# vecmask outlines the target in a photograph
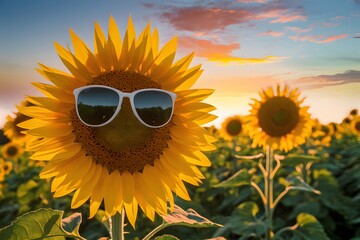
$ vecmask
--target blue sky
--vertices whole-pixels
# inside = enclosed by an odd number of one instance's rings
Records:
[[[273,86],[277,83],[286,83],[293,87],[299,87],[313,116],[323,122],[340,121],[351,109],[360,107],[360,0],[287,0],[189,1],[96,1],[92,0],[34,1],[21,0],[7,1],[0,0],[0,127],[8,114],[16,110],[15,105],[20,103],[26,95],[40,94],[29,82],[44,81],[35,70],[38,62],[57,68],[65,70],[52,44],[56,41],[66,47],[70,43],[69,28],[73,29],[89,46],[93,46],[93,27],[96,20],[106,30],[110,14],[114,17],[120,29],[121,33],[125,32],[128,15],[132,16],[138,34],[145,27],[148,21],[159,30],[161,46],[174,36],[178,35],[178,58],[195,50],[194,64],[202,64],[204,72],[195,87],[202,88],[213,88],[217,91],[207,100],[219,109],[215,112],[220,118],[213,123],[219,125],[226,116],[248,113],[250,98],[258,96],[258,91],[269,86]]]

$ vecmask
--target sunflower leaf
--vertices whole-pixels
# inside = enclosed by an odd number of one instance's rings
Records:
[[[293,177],[289,177],[288,181],[290,182],[291,186],[288,187],[290,191],[291,190],[298,190],[303,191],[312,192],[319,195],[321,194],[321,192],[315,189],[311,186],[306,183],[301,177],[297,176],[291,176]]]
[[[189,209],[186,211],[179,207],[179,206],[175,205],[174,210],[173,212],[167,215],[163,215],[162,217],[165,222],[164,227],[172,226],[175,225],[179,225],[191,227],[196,227],[200,228],[207,227],[222,227],[222,225],[213,222],[200,215],[195,211],[193,209]]]
[[[224,181],[214,186],[217,187],[237,187],[250,184],[250,180],[251,176],[247,170],[246,169],[242,169],[236,173],[232,176]]]
[[[285,157],[285,158],[282,162],[282,163],[284,166],[288,166],[293,167],[300,164],[306,164],[310,162],[319,162],[320,158],[315,156],[304,155],[300,155],[290,154]]]
[[[298,234],[303,238],[301,239],[310,240],[329,240],[329,239],[324,230],[322,225],[319,223],[315,217],[309,214],[305,213],[302,213],[297,216],[297,222],[299,226],[299,227],[293,232]]]
[[[29,212],[21,216],[15,221],[10,225],[0,230],[0,239],[5,240],[32,239],[41,239],[50,238],[54,240],[62,240],[66,238],[84,239],[79,235],[78,230],[79,226],[81,222],[81,216],[78,214],[73,215],[63,220],[66,221],[62,223],[63,212],[61,211],[50,209],[40,209],[35,211]]]
[[[244,202],[237,206],[237,207],[233,212],[227,224],[228,226],[234,233],[245,236],[251,236],[255,234],[258,236],[264,234],[266,228],[265,223],[258,218],[259,210],[258,205],[254,202]]]
[[[165,234],[166,235],[159,236],[154,239],[156,240],[178,240],[180,239],[176,237],[171,235]]]

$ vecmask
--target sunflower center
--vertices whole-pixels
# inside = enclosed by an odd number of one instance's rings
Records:
[[[6,163],[3,167],[3,169],[6,173],[9,169],[9,167]]]
[[[226,129],[227,133],[232,136],[237,136],[242,130],[242,124],[239,120],[235,119],[233,120],[232,120],[227,124]]]
[[[274,97],[269,99],[261,105],[258,115],[259,119],[259,124],[263,131],[269,135],[273,137],[280,137],[285,135],[291,132],[296,126],[299,120],[299,110],[296,104],[290,99],[286,97]]]
[[[166,147],[169,139],[169,130],[171,122],[165,126],[160,128],[150,128],[143,125],[136,117],[133,112],[128,98],[124,98],[122,103],[120,112],[111,122],[104,126],[100,127],[90,127],[83,124],[77,117],[76,111],[72,111],[72,121],[77,141],[81,143],[87,154],[91,156],[98,163],[108,168],[110,172],[117,170],[121,172],[128,171],[132,173],[136,171],[141,172],[147,164],[152,165]],[[115,72],[105,73],[99,76],[93,78],[92,85],[104,85],[112,87],[124,92],[132,92],[139,89],[150,88],[160,88],[160,85],[147,77],[137,73],[126,71],[113,71]]]
[[[6,150],[6,154],[10,157],[16,156],[16,155],[18,152],[18,148],[15,146],[9,146]]]

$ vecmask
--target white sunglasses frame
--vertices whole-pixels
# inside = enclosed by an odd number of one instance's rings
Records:
[[[113,121],[120,111],[121,107],[124,97],[128,97],[129,98],[131,107],[134,114],[139,121],[144,125],[150,128],[159,128],[164,126],[169,123],[172,118],[174,112],[174,108],[176,96],[176,94],[172,92],[161,89],[153,88],[140,89],[132,92],[130,93],[123,92],[115,88],[104,85],[88,85],[86,86],[80,87],[73,90],[73,93],[75,97],[75,100],[76,110],[78,117],[82,123],[88,126],[93,127],[101,127],[106,125]],[[116,110],[111,118],[102,124],[96,125],[89,124],[83,121],[78,111],[78,97],[82,90],[85,90],[90,88],[100,88],[109,89],[115,92],[119,95],[119,102]],[[171,97],[172,103],[172,107],[171,116],[167,122],[159,126],[152,126],[146,123],[141,119],[136,110],[134,104],[134,99],[135,95],[141,92],[145,92],[148,91],[155,91],[162,92],[167,94]]]

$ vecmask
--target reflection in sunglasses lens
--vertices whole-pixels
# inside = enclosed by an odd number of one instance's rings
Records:
[[[173,105],[172,104],[172,98],[166,93],[154,90],[155,91],[149,90],[151,91],[147,91],[141,92],[136,94],[134,98],[134,106],[139,117],[147,124],[151,126],[160,126],[168,122],[171,117],[172,109]]]
[[[118,107],[119,101],[119,95],[114,91],[110,89],[98,87],[91,88],[85,89],[79,93],[78,97],[77,106],[79,117],[86,123],[90,125],[99,125],[104,123],[110,119],[113,115]]]

